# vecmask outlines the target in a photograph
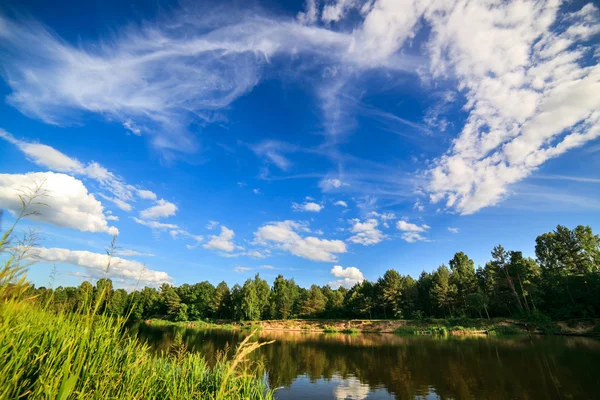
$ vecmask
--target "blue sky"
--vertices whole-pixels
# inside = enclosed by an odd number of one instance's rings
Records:
[[[101,7],[80,2],[7,1],[0,9],[0,208],[4,209],[3,230],[14,220],[18,191],[43,182],[48,207],[21,224],[21,229],[38,227],[42,237],[29,276],[38,285],[48,285],[53,265],[57,271],[54,285],[75,285],[104,275],[104,250],[117,232],[120,255],[108,273],[118,286],[178,284],[202,281],[240,283],[258,272],[270,281],[280,273],[307,287],[313,283],[349,286],[363,279],[375,280],[391,267],[415,277],[448,261],[456,251],[464,251],[482,266],[496,243],[533,257],[535,237],[559,224],[600,226],[600,14],[597,7],[584,1],[456,2],[371,0],[307,1],[161,3],[109,1]]]

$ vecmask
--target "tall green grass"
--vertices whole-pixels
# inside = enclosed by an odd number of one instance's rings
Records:
[[[263,378],[260,366],[250,362],[247,355],[265,343],[252,342],[249,335],[237,348],[234,359],[228,361],[223,353],[212,369],[201,356],[187,352],[183,344],[162,356],[153,355],[148,346],[124,333],[124,321],[100,315],[90,301],[85,301],[79,313],[57,312],[31,298],[26,298],[27,282],[23,263],[34,243],[27,239],[19,241],[12,234],[14,227],[0,238],[0,252],[10,254],[0,270],[0,399],[224,399],[273,399],[273,392]],[[17,220],[26,215],[27,201],[22,199],[24,210]],[[100,293],[96,305],[102,301],[104,293]]]

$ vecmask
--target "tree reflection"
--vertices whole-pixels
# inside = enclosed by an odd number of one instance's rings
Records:
[[[387,334],[367,334],[357,335],[279,332],[260,332],[258,341],[276,339],[274,344],[262,348],[253,356],[265,364],[267,371],[267,378],[272,387],[290,387],[297,378],[301,376],[314,383],[321,381],[342,381],[335,387],[333,398],[365,399],[371,389],[384,388],[397,399],[425,398],[434,393],[442,399],[510,399],[594,398],[597,388],[597,381],[594,371],[600,370],[600,341],[584,338],[538,337],[492,338],[469,338],[403,337]],[[141,326],[131,331],[144,339],[158,351],[167,352],[178,334],[191,351],[202,352],[211,364],[215,354],[227,345],[234,346],[248,334],[236,331],[200,330],[175,327],[155,327]]]

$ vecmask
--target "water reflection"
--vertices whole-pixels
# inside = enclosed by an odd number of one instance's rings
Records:
[[[259,334],[259,340],[277,340],[274,344],[262,348],[254,355],[266,365],[269,383],[275,387],[281,387],[277,396],[280,400],[305,398],[344,399],[378,399],[382,398],[413,399],[586,399],[598,398],[597,372],[600,368],[600,341],[586,338],[543,337],[483,338],[479,337],[469,338],[403,337],[391,334],[372,334],[354,335],[264,331]],[[198,330],[175,327],[154,327],[141,325],[132,327],[132,331],[158,351],[167,351],[179,339],[192,351],[202,352],[211,363],[217,352],[227,345],[234,346],[248,333],[236,331]]]

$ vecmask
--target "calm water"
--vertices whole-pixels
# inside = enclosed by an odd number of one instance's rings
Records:
[[[275,343],[261,348],[255,356],[263,361],[267,370],[267,378],[272,386],[281,388],[276,392],[278,399],[460,399],[600,399],[600,341],[588,338],[562,337],[457,338],[403,337],[391,334],[365,334],[359,335],[302,333],[298,332],[267,332],[260,332],[260,340],[276,339]],[[132,331],[158,351],[168,351],[178,337],[193,351],[202,352],[210,362],[228,344],[234,347],[247,333],[235,331],[201,330],[172,327],[154,327],[140,325],[132,327]]]

